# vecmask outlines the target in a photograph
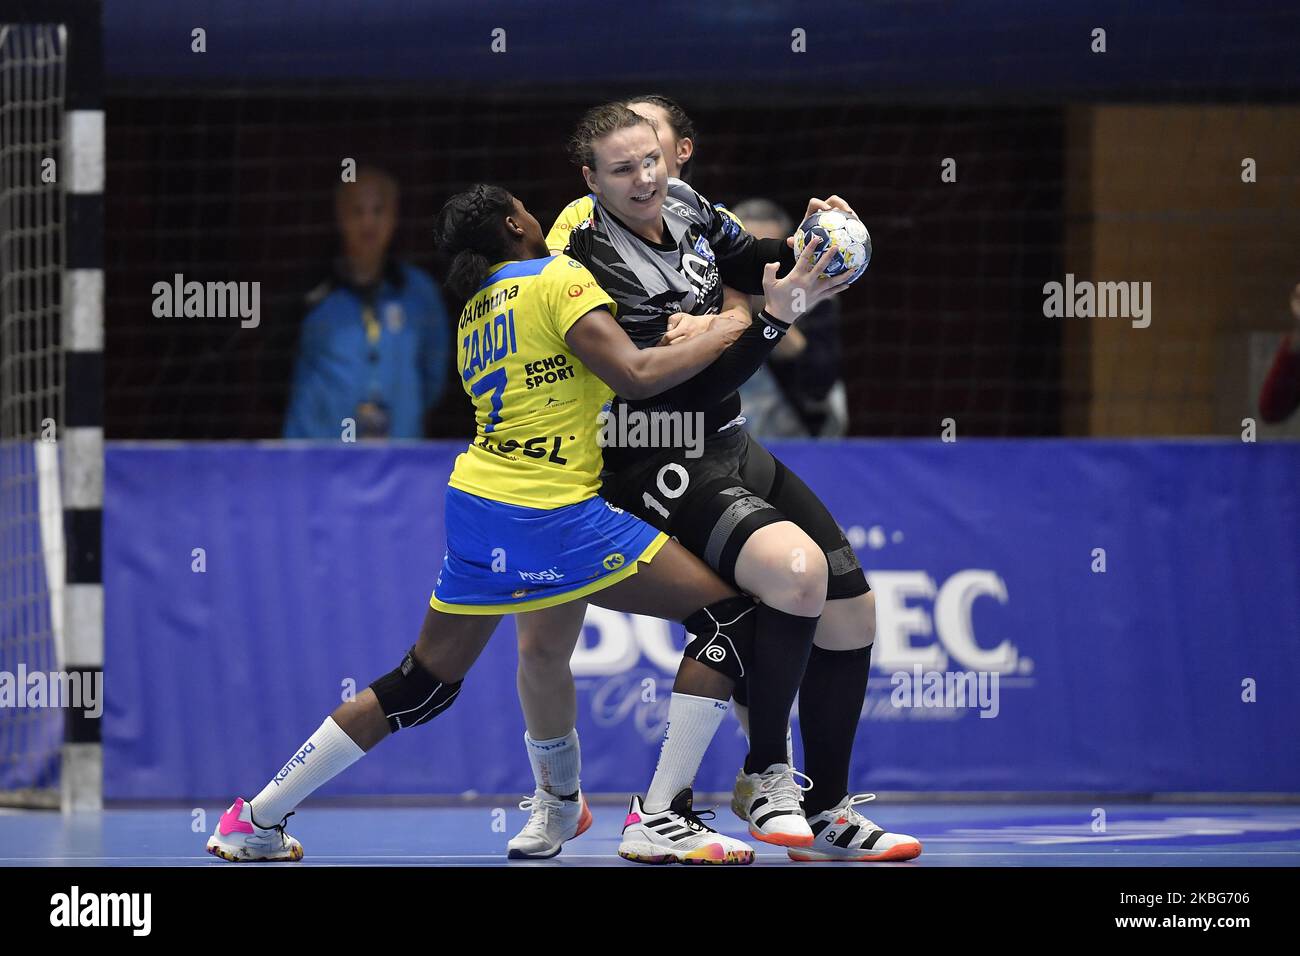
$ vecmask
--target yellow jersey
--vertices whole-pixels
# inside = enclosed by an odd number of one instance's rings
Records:
[[[557,217],[546,237],[547,248],[554,254],[562,253],[568,245],[570,232],[591,216],[594,206],[594,194],[589,194],[567,204]]]
[[[614,393],[568,349],[564,335],[580,318],[598,307],[615,311],[613,300],[601,289],[588,269],[566,255],[497,264],[460,313],[456,335],[459,375],[475,407],[476,439],[457,459],[448,484],[467,493],[509,504],[549,510],[583,501],[598,494],[602,457],[597,441],[598,413]]]

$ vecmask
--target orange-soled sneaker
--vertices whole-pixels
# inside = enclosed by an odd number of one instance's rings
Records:
[[[807,818],[816,839],[812,847],[787,850],[790,859],[801,862],[839,861],[844,862],[897,862],[915,859],[922,851],[922,843],[912,836],[888,832],[855,810],[855,805],[875,800],[875,794],[847,795],[837,806]]]
[[[525,827],[507,843],[508,859],[547,859],[559,854],[565,842],[582,834],[592,825],[593,818],[584,795],[579,790],[577,800],[565,800],[539,787],[532,797],[526,798],[519,804],[520,809],[529,810],[530,815]]]
[[[811,846],[815,838],[802,809],[801,800],[803,792],[811,788],[811,780],[804,774],[783,763],[771,765],[762,773],[746,774],[742,769],[733,792],[733,812],[748,823],[750,835],[760,841],[789,848]],[[795,778],[806,780],[808,785],[801,785]]]

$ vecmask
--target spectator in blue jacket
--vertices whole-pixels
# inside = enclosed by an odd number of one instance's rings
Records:
[[[425,412],[439,401],[444,389],[451,323],[435,282],[422,270],[391,257],[389,250],[398,219],[398,185],[394,178],[380,169],[361,167],[354,182],[339,184],[334,207],[343,251],[330,276],[307,296],[284,432],[286,438],[340,439],[345,433],[345,418],[355,421],[355,438],[421,438]]]

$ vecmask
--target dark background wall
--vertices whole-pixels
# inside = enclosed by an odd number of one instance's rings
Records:
[[[501,182],[516,191],[545,225],[585,187],[564,156],[564,141],[588,100],[560,98],[521,104],[503,96],[477,100],[254,93],[219,97],[116,97],[109,101],[108,286],[109,436],[116,438],[273,437],[279,430],[303,293],[320,281],[334,249],[331,194],[344,156],[388,167],[402,182],[401,251],[414,262],[433,270],[432,219],[447,194],[474,180]],[[709,199],[732,204],[754,194],[776,199],[797,217],[811,195],[843,194],[861,211],[873,233],[876,253],[867,279],[843,298],[844,367],[854,431],[860,434],[930,434],[945,414],[964,414],[971,429],[1001,434],[1051,434],[1057,432],[1056,326],[1032,321],[1043,283],[1060,256],[1062,131],[1058,110],[851,107],[749,107],[693,109],[700,135],[693,182]],[[188,280],[261,281],[263,320],[258,329],[241,329],[237,321],[153,318],[151,287],[180,271]],[[458,434],[466,420],[456,393],[431,423],[435,434]],[[961,190],[939,181],[939,159],[961,156]]]
[[[844,296],[844,364],[852,435],[934,435],[942,418],[955,417],[964,434],[1031,435],[1077,434],[1095,400],[1094,338],[1042,315],[1042,284],[1102,261],[1092,240],[1067,244],[1070,233],[1093,236],[1092,170],[1123,176],[1122,142],[1067,135],[1068,117],[1093,107],[1137,101],[1171,109],[1206,109],[1202,136],[1234,135],[1219,107],[1300,101],[1300,9],[1250,3],[1212,12],[1169,2],[1075,6],[926,2],[814,5],[661,2],[647,14],[571,3],[471,5],[447,2],[203,3],[111,2],[105,12],[108,134],[107,245],[107,436],[111,438],[252,438],[278,435],[303,294],[321,279],[334,249],[331,196],[344,157],[387,166],[403,183],[400,251],[419,265],[434,269],[429,225],[445,196],[472,181],[500,181],[519,193],[544,223],[585,188],[564,157],[563,143],[582,108],[649,89],[677,96],[700,130],[694,184],[715,202],[767,195],[799,215],[809,195],[839,192],[854,204],[872,231],[876,251],[867,277]],[[235,320],[154,319],[151,286],[179,272],[189,280],[262,282],[262,326],[243,330]],[[1196,214],[1202,199],[1175,188],[1187,160],[1176,153],[1141,167],[1126,189],[1143,196],[1150,175],[1175,184],[1155,216],[1174,221]],[[430,435],[465,434],[464,398],[455,392],[430,419]],[[1265,228],[1248,236],[1278,261],[1279,235]],[[958,160],[958,182],[939,179],[944,157]],[[1187,237],[1170,233],[1163,261],[1175,258]],[[206,53],[191,51],[191,30],[206,30]],[[492,30],[505,29],[506,53],[492,53]],[[1096,27],[1106,29],[1106,53],[1091,52]],[[791,51],[794,29],[804,30],[807,53]],[[1145,425],[1139,406],[1130,433]]]

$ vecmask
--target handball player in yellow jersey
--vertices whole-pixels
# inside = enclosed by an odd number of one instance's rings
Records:
[[[446,497],[447,551],[418,640],[397,668],[336,709],[253,800],[235,799],[208,842],[208,852],[230,861],[301,860],[303,847],[285,832],[284,822],[302,800],[393,732],[427,722],[455,702],[465,676],[505,613],[530,613],[536,629],[571,654],[581,629],[586,597],[599,592],[604,606],[680,620],[694,637],[683,658],[675,690],[693,692],[709,707],[725,710],[735,669],[752,640],[753,604],[667,535],[599,498],[598,414],[614,393],[650,396],[684,381],[710,365],[745,331],[743,318],[724,319],[690,341],[668,348],[639,350],[614,320],[611,301],[584,267],[565,256],[549,256],[540,225],[506,189],[481,185],[450,198],[439,217],[439,241],[451,260],[446,287],[466,301],[457,326],[458,360],[463,385],[474,401],[478,434],[454,467]],[[643,862],[750,863],[752,848],[709,829],[692,809],[689,787],[673,797],[671,805],[639,821],[645,839],[624,842],[621,854]],[[590,825],[590,813],[575,783],[572,794],[541,789],[527,805],[542,825],[531,844],[511,847],[511,855],[533,858],[557,854],[563,843]],[[785,295],[811,286],[826,259],[809,250],[804,265],[781,285]]]

